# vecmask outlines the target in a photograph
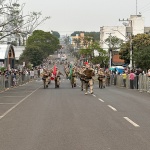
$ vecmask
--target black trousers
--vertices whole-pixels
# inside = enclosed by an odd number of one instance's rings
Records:
[[[130,89],[134,89],[134,80],[130,80]]]

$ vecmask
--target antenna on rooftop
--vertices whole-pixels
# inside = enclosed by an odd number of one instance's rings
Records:
[[[137,17],[137,13],[138,5],[138,1],[136,0],[136,15]]]

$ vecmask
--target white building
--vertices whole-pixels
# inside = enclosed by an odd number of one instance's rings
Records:
[[[103,26],[105,27],[101,27],[100,30],[100,44],[101,48],[104,48],[102,49],[108,50],[109,46],[105,41],[110,35],[111,32],[111,36],[115,36],[125,41],[127,39],[125,38],[126,32],[126,27],[124,26]]]
[[[121,20],[123,21],[124,26],[106,26],[100,27],[100,44],[101,48],[108,50],[109,46],[105,43],[105,41],[110,35],[111,32],[111,36],[115,36],[123,40],[124,41],[126,41],[129,37],[131,34],[132,32],[132,35],[135,35],[143,33],[149,33],[150,31],[150,27],[144,27],[144,17],[143,17],[140,15],[131,15],[129,19],[125,21]]]

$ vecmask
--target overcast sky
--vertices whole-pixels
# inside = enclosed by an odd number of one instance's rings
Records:
[[[41,11],[44,18],[44,16],[48,16],[52,17],[37,28],[46,31],[50,31],[52,30],[57,31],[62,35],[69,35],[69,34],[74,32],[75,31],[94,31],[99,32],[101,26],[119,26],[123,23],[119,22],[119,18],[122,19],[126,19],[130,17],[130,15],[135,15],[136,13],[136,0],[19,0],[19,4],[26,3],[24,10],[24,14],[27,14],[28,12],[35,11]],[[137,0],[138,2],[138,14],[140,11],[142,15],[145,19],[145,26],[150,26],[150,0]]]

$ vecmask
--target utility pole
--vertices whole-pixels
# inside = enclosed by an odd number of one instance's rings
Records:
[[[130,24],[131,29],[131,33],[129,39],[130,37],[130,67],[131,71],[133,68],[133,64],[132,55],[133,51],[132,46],[132,39],[133,33],[132,20],[130,19],[131,20],[127,19],[126,20],[124,19],[120,20],[119,18],[119,21],[128,21]]]
[[[136,16],[137,16],[138,4],[137,0],[136,1]]]
[[[113,33],[107,33],[105,34],[109,34],[109,68],[111,68],[112,64],[112,51],[111,40],[112,36],[110,35]]]

